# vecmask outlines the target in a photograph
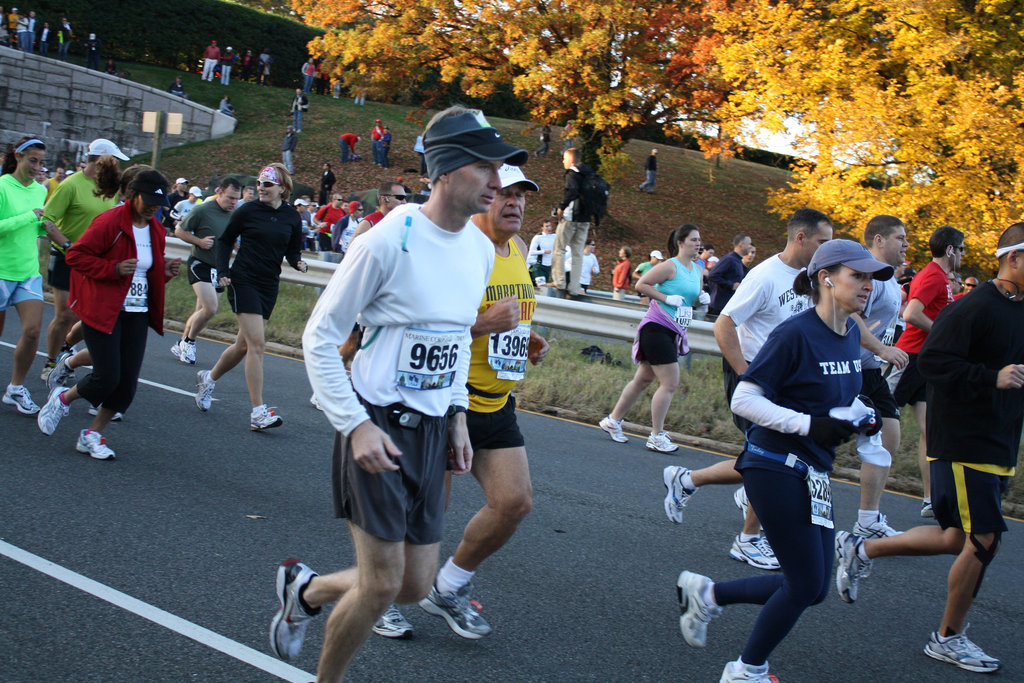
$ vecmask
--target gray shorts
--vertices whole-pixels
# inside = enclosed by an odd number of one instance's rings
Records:
[[[389,435],[403,455],[393,460],[399,466],[398,470],[371,474],[362,469],[351,456],[349,438],[336,434],[332,464],[334,508],[336,517],[348,519],[368,534],[392,542],[407,542],[414,545],[428,545],[441,542],[443,534],[445,495],[445,475],[449,445],[448,438],[447,417],[421,417],[418,427],[411,429],[397,425],[395,411],[410,411],[400,404],[384,407],[364,404],[372,422]]]

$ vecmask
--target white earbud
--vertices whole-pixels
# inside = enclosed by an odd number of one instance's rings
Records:
[[[824,281],[826,285],[826,286],[830,287],[834,286],[830,278],[831,277],[826,277]]]

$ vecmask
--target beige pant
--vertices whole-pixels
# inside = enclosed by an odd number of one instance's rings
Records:
[[[580,285],[580,276],[583,262],[584,250],[589,230],[589,222],[579,222],[560,220],[557,226],[552,258],[552,279],[556,289],[567,290],[570,295],[579,295],[583,293]],[[568,247],[572,256],[571,272],[567,284],[564,270],[565,252]]]

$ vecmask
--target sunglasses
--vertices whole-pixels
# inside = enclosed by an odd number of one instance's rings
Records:
[[[400,202],[403,202],[407,200],[407,195],[388,194],[390,195],[380,195],[385,198],[390,197],[395,199]]]
[[[271,182],[267,181],[260,181],[258,184],[260,187],[267,188],[273,187],[278,185],[278,183]]]

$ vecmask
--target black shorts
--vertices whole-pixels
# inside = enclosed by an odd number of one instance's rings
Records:
[[[199,260],[194,257],[190,257],[187,263],[187,272],[189,285],[193,285],[200,282],[214,285],[217,294],[223,292],[225,288],[218,285],[213,275],[216,269],[202,261]]]
[[[727,407],[731,405],[731,400],[734,393],[739,382],[739,377],[734,370],[730,363],[723,357],[722,361],[723,367],[723,381]],[[738,429],[745,434],[753,424],[747,419],[732,413],[733,422]]]
[[[260,315],[264,320],[269,319],[275,305],[278,292],[276,288],[259,287],[246,283],[238,283],[232,282],[227,288],[229,304],[235,314],[243,313]]]
[[[1002,515],[1001,499],[1009,484],[1009,477],[981,471],[962,463],[939,460],[929,461],[931,480],[931,501],[936,520],[943,529],[953,527],[958,528],[969,534],[986,534],[1008,531]]]
[[[484,413],[472,411],[467,412],[467,426],[473,450],[492,450],[523,447],[525,442],[518,427],[515,411],[516,402],[514,396],[510,395],[504,407],[497,411]]]
[[[649,322],[640,329],[639,342],[642,359],[651,365],[665,365],[678,363],[678,349],[677,336],[675,332],[657,323]]]
[[[373,423],[388,434],[403,455],[392,460],[399,466],[398,470],[371,474],[362,469],[350,456],[350,439],[336,432],[332,465],[332,479],[335,517],[348,519],[365,532],[386,541],[426,545],[437,543],[442,539],[445,501],[445,475],[449,442],[446,417],[422,417],[415,430],[400,426],[392,416],[393,411],[402,407],[398,405],[387,407],[363,403]]]
[[[879,416],[883,418],[890,418],[899,419],[900,412],[887,382],[883,379],[881,369],[862,369],[862,386],[861,393],[869,398],[873,403]]]
[[[52,288],[64,291],[69,291],[70,285],[70,268],[67,264],[63,253],[54,248],[51,248],[48,272],[48,283]]]
[[[897,406],[911,405],[926,401],[926,381],[917,369],[918,353],[909,354],[909,360],[903,371],[893,392],[893,396]]]

